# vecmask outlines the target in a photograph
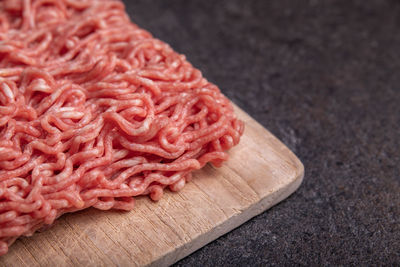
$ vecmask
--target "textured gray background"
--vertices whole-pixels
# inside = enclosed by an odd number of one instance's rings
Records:
[[[225,94],[273,133],[294,151],[304,163],[306,171],[305,179],[299,190],[286,200],[177,263],[177,266],[249,265],[317,265],[400,264],[400,172],[400,1],[315,1],[279,0],[273,1],[190,1],[182,0],[126,1],[127,9],[133,21],[168,43],[176,50],[187,55],[188,59],[211,81],[217,84]]]

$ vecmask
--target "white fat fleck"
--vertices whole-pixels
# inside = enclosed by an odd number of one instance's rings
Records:
[[[143,101],[140,99],[133,99],[135,100],[130,100],[132,101],[132,105],[141,106],[143,105]]]
[[[14,95],[12,91],[9,86],[5,83],[2,84],[2,89],[5,95],[10,99],[14,100]]]
[[[45,170],[40,173],[45,176],[49,176],[53,175],[54,172],[50,170]]]
[[[175,61],[170,65],[174,68],[175,68],[179,67],[180,63],[179,61]]]
[[[103,29],[107,27],[107,25],[104,20],[100,20],[98,26]]]
[[[113,157],[116,158],[122,158],[126,156],[128,153],[129,155],[129,151],[124,149],[125,150],[118,150],[113,153]]]
[[[226,136],[226,138],[227,142],[232,143],[233,143],[233,138],[230,136]]]
[[[48,92],[50,88],[43,79],[39,78],[41,79],[37,79],[36,84],[36,86],[34,88],[35,91]]]
[[[142,128],[143,126],[144,130],[145,128],[147,132],[148,131],[150,127],[150,123],[152,123],[148,120],[146,120],[143,124]]]
[[[75,108],[73,107],[61,107],[63,108],[59,108],[60,113],[61,112],[74,111],[75,111]]]
[[[169,132],[171,136],[175,136],[179,133],[179,129],[176,127],[171,127],[170,129],[169,127]]]
[[[61,118],[66,118],[79,119],[83,117],[84,115],[84,113],[82,112],[72,111],[68,111],[66,112],[62,112],[61,114]]]
[[[59,16],[58,12],[57,12],[54,10],[45,11],[47,12],[47,15],[50,15],[54,17],[55,18],[57,18]]]
[[[66,42],[66,46],[68,49],[72,49],[74,47],[75,43],[71,40],[67,40]]]

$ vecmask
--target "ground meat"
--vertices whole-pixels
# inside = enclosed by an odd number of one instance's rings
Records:
[[[216,86],[210,83],[181,55],[175,52],[166,44],[154,38],[146,31],[131,23],[121,2],[100,0],[6,0],[0,2],[0,255],[6,253],[10,244],[21,235],[29,235],[44,226],[52,224],[56,218],[65,213],[92,207],[103,210],[114,209],[131,210],[134,206],[134,196],[148,195],[154,200],[160,199],[165,188],[175,191],[180,190],[190,178],[191,171],[199,169],[209,162],[218,166],[228,157],[225,151],[238,143],[243,130],[243,123],[235,118],[232,105]]]

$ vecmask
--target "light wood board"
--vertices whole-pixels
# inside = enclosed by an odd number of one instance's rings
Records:
[[[303,178],[304,166],[292,152],[264,128],[240,109],[236,108],[239,117],[245,121],[246,129],[239,145],[230,151],[230,159],[220,169],[208,166],[196,172],[192,181],[181,191],[177,193],[167,192],[159,202],[152,202],[146,197],[138,198],[136,209],[130,212],[87,210],[65,215],[58,219],[55,225],[47,230],[29,237],[22,237],[11,246],[8,254],[0,257],[0,266],[141,266],[145,265],[166,266],[179,260],[257,215],[286,198],[298,188]]]

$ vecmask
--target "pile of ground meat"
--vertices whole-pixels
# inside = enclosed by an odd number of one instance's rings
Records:
[[[181,55],[173,51],[170,46],[154,38],[146,31],[131,23],[121,2],[109,0],[4,0],[0,2],[0,255],[7,253],[9,245],[21,235],[29,235],[44,226],[52,224],[56,218],[65,213],[92,207],[103,210],[114,209],[130,210],[134,208],[134,196],[147,195],[154,200],[161,199],[164,189],[179,191],[190,178],[191,171],[202,168],[208,161],[218,166],[229,157],[225,151],[238,143],[243,130],[243,123],[235,118],[232,105],[227,98]]]

